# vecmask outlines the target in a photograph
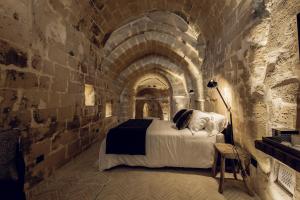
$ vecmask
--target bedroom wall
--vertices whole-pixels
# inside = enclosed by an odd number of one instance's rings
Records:
[[[64,1],[50,0],[2,0],[0,4],[0,123],[1,129],[16,127],[24,129],[21,133],[23,140],[27,170],[26,177],[26,190],[51,174],[58,168],[95,142],[103,137],[106,130],[115,124],[117,120],[115,116],[106,119],[104,113],[105,102],[117,98],[112,82],[99,66],[101,61],[101,47],[96,39],[98,32],[97,25],[90,16],[90,11],[85,9],[75,1],[68,0]],[[94,85],[95,91],[95,106],[85,106],[84,93],[84,84]],[[37,163],[36,158],[43,155],[44,161]],[[114,111],[117,106],[118,101],[114,100]]]
[[[204,64],[205,83],[211,78],[215,78],[219,83],[219,88],[232,108],[235,141],[245,147],[258,161],[258,168],[251,171],[255,189],[262,199],[273,199],[280,198],[279,196],[275,197],[269,189],[270,183],[270,173],[273,167],[271,158],[255,149],[253,142],[263,136],[271,136],[271,129],[276,127],[293,128],[300,127],[296,120],[299,119],[299,63],[297,33],[296,15],[300,10],[300,2],[296,0],[285,1],[285,0],[256,0],[252,1],[243,1],[236,7],[235,12],[228,16],[224,16],[225,22],[223,26],[223,30],[216,40],[208,44],[207,58]],[[218,95],[215,91],[206,89],[206,109],[215,111],[225,113],[225,109]],[[297,187],[294,199],[300,198],[300,174],[297,172]]]

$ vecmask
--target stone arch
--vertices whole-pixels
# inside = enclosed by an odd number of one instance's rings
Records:
[[[167,42],[166,39],[161,35],[156,34],[146,34],[140,35],[130,39],[123,43],[116,49],[103,61],[103,65],[108,67],[106,69],[114,69],[119,67],[117,66],[122,66],[127,67],[131,63],[147,55],[155,54],[162,55],[172,59],[175,63],[179,63],[179,65],[184,66],[190,71],[190,76],[192,77],[192,81],[194,88],[196,92],[196,98],[201,101],[203,98],[203,93],[202,74],[197,66],[201,66],[202,62],[197,55],[196,51],[192,51],[187,47],[182,44],[180,44],[173,38],[172,42]],[[122,69],[119,68],[115,73],[116,76]],[[135,51],[135,49],[139,49],[141,51]],[[166,38],[170,38],[167,34]],[[203,105],[200,106],[203,108]]]
[[[192,84],[185,71],[183,71],[180,67],[173,63],[171,61],[164,57],[158,56],[150,56],[143,58],[132,64],[120,73],[117,80],[122,85],[126,82],[128,81],[128,76],[129,78],[131,74],[136,74],[139,70],[140,72],[153,70],[154,71],[158,69],[165,72],[170,79],[173,80],[173,95],[187,95],[189,89],[192,88]]]
[[[120,114],[119,112],[120,120],[122,121],[126,120],[135,116],[135,110],[134,112],[135,105],[133,104],[136,92],[136,87],[141,80],[147,76],[151,76],[153,75],[159,77],[164,80],[165,80],[168,85],[169,89],[170,96],[174,95],[173,94],[173,87],[175,82],[169,74],[159,69],[152,71],[154,70],[139,71],[139,74],[134,73],[129,76],[128,79],[127,83],[121,93],[120,98]],[[174,110],[173,105],[170,109],[171,111],[171,115],[173,114]],[[170,100],[173,101],[173,99]],[[185,101],[188,102],[188,100]]]
[[[178,28],[178,26],[186,26],[190,29],[189,25],[185,24],[185,22],[179,22],[179,25],[175,23],[165,23],[148,15],[145,15],[122,26],[114,31],[111,35],[104,47],[105,52],[109,52],[116,48],[118,45],[132,37],[142,34],[146,32],[156,32],[166,34],[178,38],[178,40],[191,46],[196,49],[203,54],[205,47],[205,41],[201,33],[197,37],[192,30],[186,31],[185,28]],[[157,11],[162,18],[170,18],[174,17],[174,14],[167,12],[161,12]]]

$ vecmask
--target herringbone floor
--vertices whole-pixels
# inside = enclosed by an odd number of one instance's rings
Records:
[[[32,191],[30,200],[257,200],[256,198],[252,198],[245,193],[242,182],[232,181],[225,181],[224,194],[222,195],[217,192],[218,188],[218,180],[210,177],[210,172],[206,170],[195,170],[167,168],[161,169],[132,168],[128,167],[120,167],[100,173],[97,169],[97,160],[99,144],[95,144],[85,152],[80,155],[75,159],[60,169],[51,177],[37,186]]]

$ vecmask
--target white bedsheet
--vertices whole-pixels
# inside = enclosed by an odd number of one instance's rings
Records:
[[[218,140],[222,140],[222,136],[220,134],[208,137],[207,131],[203,130],[203,134],[192,135],[189,129],[177,130],[174,123],[168,121],[154,120],[148,128],[146,136],[146,156],[142,155],[126,155],[106,154],[106,140],[104,139],[101,145],[99,156],[99,167],[101,171],[120,165],[154,167],[175,167],[198,168],[208,168],[212,167],[214,156],[214,143]]]

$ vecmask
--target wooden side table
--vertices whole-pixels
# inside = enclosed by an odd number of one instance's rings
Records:
[[[216,143],[215,146],[215,151],[216,149],[214,162],[212,170],[212,176],[214,177],[216,176],[216,172],[218,156],[220,153],[221,159],[221,164],[220,171],[221,173],[219,185],[219,193],[223,193],[224,178],[225,172],[225,160],[227,159],[231,159],[232,161],[233,168],[234,178],[237,179],[236,172],[235,160],[239,158],[244,169],[249,167],[250,161],[249,163],[250,158],[248,154],[241,149],[240,148],[236,148],[232,145],[230,144],[220,143]],[[247,181],[247,176],[241,172],[244,184],[247,190],[249,195],[253,196],[254,195],[250,188],[250,187]],[[238,152],[238,157],[236,152],[236,151]]]

